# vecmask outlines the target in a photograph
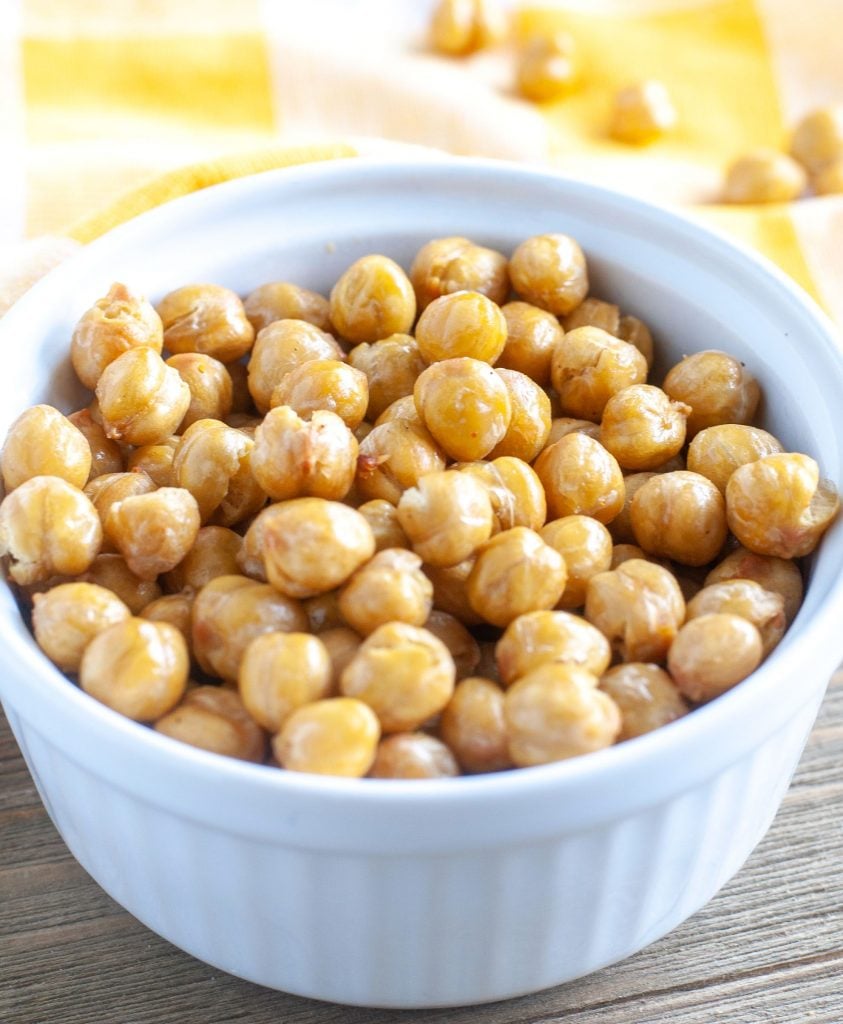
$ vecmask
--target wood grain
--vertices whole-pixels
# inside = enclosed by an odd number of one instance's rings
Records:
[[[310,1001],[260,988],[226,975],[187,956],[145,928],[107,897],[73,860],[47,818],[4,719],[0,723],[0,1023],[15,1024],[234,1024],[504,1024],[689,1024],[841,1024],[843,1020],[843,744],[843,672],[835,678],[793,784],[772,829],[738,876],[705,908],[669,936],[625,962],[568,985],[507,1002],[454,1010],[400,1012],[355,1009]]]

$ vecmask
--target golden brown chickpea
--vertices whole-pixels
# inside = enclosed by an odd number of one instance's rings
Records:
[[[233,400],[233,387],[231,377],[225,365],[213,357],[203,354],[187,352],[175,355],[166,360],[166,364],[177,371],[190,390],[190,404],[177,432],[181,433],[197,420],[209,418],[224,420],[231,412]]]
[[[448,56],[463,56],[494,43],[505,35],[505,26],[498,11],[485,0],[440,0],[433,12],[430,28],[432,48]]]
[[[760,389],[757,381],[737,359],[717,350],[707,350],[686,357],[672,368],[666,376],[663,387],[670,398],[691,406],[692,410],[687,421],[687,435],[689,439],[705,428],[725,423],[746,424],[753,419],[760,397]]]
[[[620,712],[612,699],[597,688],[597,679],[589,672],[577,666],[562,664],[545,664],[520,679],[505,694],[504,707],[510,757],[516,766],[521,767],[550,763],[598,750],[613,745],[621,729]]]
[[[817,196],[843,194],[843,157],[834,162],[826,165],[814,174],[811,181],[814,192]]]
[[[672,559],[684,565],[701,566],[711,562],[722,549],[727,537],[726,507],[722,495],[713,483],[701,475],[685,471],[654,475],[637,490],[630,507],[630,518],[636,542],[649,554]]]
[[[574,311],[563,319],[563,324],[565,332],[584,326],[597,327],[614,336],[618,336],[620,320],[620,312],[617,306],[602,300],[592,297],[586,297]]]
[[[253,347],[248,364],[248,390],[259,412],[264,414],[269,410],[273,391],[286,374],[311,360],[320,359],[341,360],[345,357],[342,349],[331,335],[302,320],[287,319],[271,323],[260,332]]]
[[[272,740],[272,749],[280,765],[288,770],[344,777],[361,777],[367,774],[375,758],[380,734],[380,728],[376,715],[364,702],[354,699],[339,697],[316,701],[299,708],[288,717],[280,733]]]
[[[505,301],[509,292],[508,261],[501,253],[478,245],[463,237],[450,237],[433,240],[423,245],[416,255],[410,270],[410,276],[416,295],[419,312],[423,312],[432,302],[442,296],[457,292],[469,292],[480,293],[500,306]]]
[[[577,433],[584,434],[599,442],[600,438],[600,424],[593,421],[568,417],[556,417],[551,422],[551,428],[545,444],[546,449],[570,433]]]
[[[336,360],[311,360],[286,374],[274,389],[270,401],[271,407],[288,406],[305,418],[317,410],[327,410],[337,414],[352,431],[364,419],[368,404],[368,381],[365,373],[344,362]]]
[[[542,387],[549,385],[551,360],[554,349],[564,336],[564,332],[555,316],[543,309],[523,301],[512,301],[501,307],[507,326],[507,337],[505,347],[497,362],[498,367],[522,372]]]
[[[452,752],[443,742],[426,733],[395,733],[380,740],[375,760],[369,772],[369,777],[384,779],[421,779],[454,777],[460,774],[459,766]]]
[[[149,476],[141,470],[103,475],[95,478],[84,488],[84,492],[96,509],[104,529],[111,507],[118,502],[133,496],[151,493],[157,489],[155,484]],[[101,551],[113,552],[117,549],[105,532]]]
[[[55,575],[77,576],[87,570],[100,550],[102,539],[102,527],[96,510],[88,497],[61,478],[50,476],[36,476],[23,483],[0,503],[0,556],[9,555],[11,563],[7,572],[17,584],[27,585],[46,580]]]
[[[388,548],[410,548],[411,544],[399,521],[397,508],[385,499],[375,499],[358,506],[358,512],[366,518],[371,528],[375,539],[376,551],[380,551]]]
[[[190,404],[190,390],[177,371],[167,365],[153,349],[144,346],[130,349],[107,366],[96,385],[96,395],[103,420],[104,430],[110,439],[134,445],[160,444],[177,430]]]
[[[376,714],[384,732],[402,732],[414,730],[445,707],[453,692],[455,681],[455,667],[447,647],[435,636],[422,628],[398,622],[382,625],[366,639],[341,676],[340,689],[344,696],[363,700]]]
[[[122,450],[118,444],[107,437],[101,425],[95,422],[92,417],[89,409],[83,409],[68,415],[68,419],[82,434],[88,443],[91,454],[91,467],[88,479],[91,480],[101,475],[122,471],[124,467]]]
[[[743,546],[759,554],[788,558],[801,557],[813,551],[825,531],[837,515],[839,508],[839,498],[833,482],[820,478],[817,462],[808,456],[797,453],[782,453],[766,456],[736,469],[729,479],[726,489],[726,510],[729,528]]]
[[[35,476],[51,476],[60,478],[77,488],[82,489],[89,478],[92,462],[91,448],[83,433],[56,409],[48,405],[36,405],[26,410],[10,426],[0,457],[0,469],[7,493]]]
[[[288,282],[271,282],[254,289],[244,301],[244,311],[256,333],[275,321],[291,319],[309,322],[324,332],[330,330],[329,304],[327,299],[318,293]]]
[[[730,164],[725,173],[722,196],[723,201],[736,204],[789,202],[798,198],[805,190],[807,179],[804,169],[789,156],[771,148],[759,147],[744,154]]]
[[[628,144],[639,145],[651,143],[673,129],[677,122],[677,114],[667,89],[660,81],[651,79],[626,86],[618,91],[614,97],[609,133],[614,139]]]
[[[330,629],[343,627],[348,625],[343,616],[339,606],[339,590],[334,590],[306,599],[302,603],[308,618],[309,628],[312,633],[320,633]]]
[[[575,240],[564,234],[544,234],[527,239],[518,246],[510,259],[509,268],[510,278],[514,289],[523,300],[562,317],[572,312],[586,296],[588,291],[588,276],[585,256]]]
[[[261,763],[266,756],[267,738],[265,733],[246,711],[238,694],[229,688],[216,686],[199,686],[188,690],[177,707],[155,723],[154,727],[157,732],[201,749],[255,763]]]
[[[705,614],[716,613],[727,613],[740,616],[748,620],[758,629],[762,642],[763,657],[767,657],[783,637],[787,626],[784,609],[784,600],[781,595],[765,589],[756,581],[737,578],[705,586],[687,603],[687,621]]]
[[[481,293],[474,291],[457,291],[440,297],[431,302],[420,316],[416,329],[416,340],[421,357],[428,363],[463,357],[468,357],[494,364],[503,350],[507,335],[506,321],[498,305]]]
[[[691,411],[689,406],[673,401],[661,389],[650,385],[640,384],[630,386],[611,396],[605,405],[601,422],[600,441],[615,457],[624,470],[640,471],[654,469],[679,453],[685,442],[686,420]]]
[[[401,622],[416,626],[424,625],[432,609],[433,586],[421,570],[422,559],[412,552],[402,549],[387,549],[376,554],[352,575],[339,593],[339,609],[345,621],[360,634],[367,635],[389,622]]]
[[[576,47],[572,35],[564,30],[550,35],[537,37],[528,41],[520,53],[516,73],[516,84],[521,95],[530,100],[541,103],[556,100],[568,94],[578,78]]]
[[[685,601],[676,579],[669,570],[646,560],[629,559],[613,570],[593,576],[589,581],[585,607],[585,618],[602,632],[623,661],[663,662],[670,646],[685,617]]]
[[[176,594],[168,594],[153,601],[141,610],[139,617],[158,622],[166,622],[178,629],[184,637],[189,651],[192,655],[192,608],[194,601],[193,591]]]
[[[320,633],[319,638],[327,650],[331,663],[331,694],[334,695],[339,692],[339,680],[343,672],[357,652],[362,643],[362,638],[350,628],[342,626],[337,626]]]
[[[128,497],[111,505],[104,524],[106,534],[124,558],[131,571],[142,579],[152,580],[177,566],[191,549],[196,539],[200,524],[199,509],[193,496],[182,488],[161,488],[151,493]]]
[[[133,615],[137,615],[153,601],[161,597],[162,593],[161,588],[155,580],[144,580],[132,573],[122,556],[117,554],[105,553],[97,556],[82,577],[82,581],[98,585],[112,591],[123,601]]]
[[[544,489],[535,471],[522,460],[511,456],[502,456],[490,462],[478,461],[457,466],[460,472],[471,474],[480,480],[487,488],[491,502],[494,519],[493,534],[520,525],[536,531],[544,525],[547,514],[547,505]]]
[[[447,566],[455,565],[471,556],[477,547],[491,537],[493,521],[492,507],[488,489],[473,475],[448,471],[427,474],[418,481],[417,485],[404,491],[398,505],[398,519],[414,550],[427,564]]]
[[[384,410],[375,422],[374,426],[379,426],[385,423],[396,420],[404,420],[423,432],[427,431],[418,412],[413,394],[395,400]]]
[[[199,529],[193,546],[181,562],[164,576],[164,585],[169,592],[176,593],[187,589],[198,591],[214,578],[224,575],[236,575],[239,571],[237,558],[244,540],[231,529],[218,526],[204,526]]]
[[[213,357],[223,363],[235,362],[251,350],[255,337],[255,332],[245,313],[242,301],[236,293],[222,286],[213,284],[190,284],[168,293],[158,304],[157,309],[164,327],[164,346],[173,354],[193,352]]]
[[[506,369],[495,369],[503,381],[509,394],[512,412],[507,432],[491,453],[492,457],[511,456],[529,463],[535,459],[545,446],[551,428],[551,404],[546,392],[523,373]]]
[[[620,318],[617,335],[622,340],[634,345],[643,355],[650,369],[654,359],[654,344],[652,335],[647,325],[634,316],[625,315]]]
[[[479,625],[483,620],[471,607],[467,593],[466,584],[475,563],[475,558],[471,558],[455,566],[443,567],[424,565],[424,571],[434,588],[434,608],[448,613],[467,625]]]
[[[608,640],[597,628],[579,616],[563,611],[537,611],[520,616],[509,625],[495,647],[495,656],[500,679],[504,686],[508,686],[544,664],[555,663],[578,666],[587,670],[596,677],[606,671],[611,659],[611,650]]]
[[[668,670],[679,690],[684,696],[695,703],[706,702],[719,696],[743,680],[757,668],[762,659],[762,642],[760,634],[753,624],[741,616],[725,613],[710,613],[694,618],[682,627],[671,645],[668,655]]]
[[[163,344],[163,330],[160,317],[146,299],[132,293],[124,284],[114,283],[106,296],[98,300],[79,320],[72,335],[70,348],[72,365],[79,379],[85,387],[93,390],[105,368],[120,355],[134,346],[146,346],[160,354]]]
[[[466,588],[471,606],[475,612],[492,625],[505,627],[517,617],[531,611],[554,608],[564,592],[567,576],[564,559],[535,532],[523,527],[517,527],[498,534],[479,548],[475,564],[467,581]]]
[[[136,721],[152,722],[166,714],[179,703],[186,690],[189,666],[187,646],[181,633],[169,624],[130,617],[112,625],[97,634],[87,646],[82,658],[79,675],[80,687],[92,697],[116,711]]]
[[[503,439],[509,426],[512,414],[512,405],[507,386],[491,366],[479,360],[463,357],[437,362],[427,368],[417,379],[414,390],[415,404],[424,424],[436,441],[448,455],[457,460],[468,461],[483,458]]]
[[[596,327],[580,327],[568,333],[554,351],[551,367],[551,379],[559,398],[562,412],[568,416],[599,421],[609,399],[615,394],[632,385],[643,384],[647,376],[647,363],[640,351],[629,343],[621,340]]]
[[[327,651],[319,638],[305,633],[269,632],[256,637],[247,646],[241,662],[238,677],[238,689],[246,710],[262,727],[273,733],[277,733],[291,713],[299,707],[328,696],[331,688],[331,662]]]
[[[624,562],[634,559],[640,559],[650,561],[656,561],[647,555],[639,546],[629,543],[620,543],[613,545],[610,569],[615,569]]]
[[[375,342],[398,333],[407,333],[413,325],[416,313],[416,299],[411,283],[399,265],[385,256],[369,255],[359,259],[344,272],[332,289],[330,297],[330,316],[332,324],[340,336],[352,342]]]
[[[607,528],[594,518],[581,515],[573,515],[554,520],[543,527],[540,532],[542,539],[562,555],[567,569],[566,587],[558,604],[558,608],[569,609],[581,607],[585,601],[588,580],[597,573],[606,571],[610,568],[612,556],[612,538]]]
[[[374,422],[391,404],[404,397],[412,395],[415,381],[426,365],[419,352],[416,340],[409,334],[395,334],[372,344],[364,343],[356,346],[348,354],[348,364],[366,375],[368,384],[368,404],[366,416]]]
[[[264,565],[270,583],[289,597],[306,598],[331,590],[341,585],[374,554],[374,537],[366,519],[355,510],[339,503],[318,498],[300,498],[274,505],[263,512],[261,533]]]
[[[232,400],[231,415],[249,415],[255,412],[248,386],[248,370],[246,364],[242,362],[227,363],[227,369],[232,382]]]
[[[625,487],[622,473],[615,458],[598,442],[583,434],[571,433],[543,451],[536,461],[534,468],[546,492],[549,515],[553,518],[561,518],[568,515],[579,514],[591,516],[605,525],[611,522],[620,512],[624,505]]]
[[[478,643],[461,622],[453,616],[445,612],[437,610],[432,611],[424,624],[424,628],[442,641],[450,652],[455,664],[457,680],[469,676],[475,671],[480,660],[480,651]]]
[[[600,690],[608,694],[615,702],[621,713],[621,730],[618,736],[618,742],[638,737],[670,723],[687,714],[689,708],[670,676],[657,665],[635,662],[616,666],[605,673],[600,680]]]
[[[173,435],[160,444],[141,446],[135,449],[129,454],[126,465],[127,470],[131,472],[142,472],[152,480],[155,486],[162,487],[173,486],[173,459],[180,440],[178,436]]]
[[[490,679],[475,676],[466,678],[457,683],[452,697],[442,713],[440,727],[441,736],[465,771],[478,773],[503,770],[512,766],[508,750],[506,725],[504,713],[504,691]]]
[[[426,428],[416,426],[411,422],[399,419],[383,423],[375,427],[360,445],[356,481],[361,496],[365,499],[385,499],[396,505],[404,490],[415,485],[421,477],[428,473],[445,469],[445,458]]]
[[[105,628],[129,618],[131,613],[124,603],[112,592],[96,585],[82,582],[74,582],[56,586],[44,593],[36,593],[33,598],[32,624],[36,642],[49,659],[64,672],[73,673],[78,672],[84,650],[93,638]]]
[[[635,546],[635,536],[632,525],[631,516],[631,505],[635,495],[640,488],[656,474],[652,472],[631,473],[624,477],[625,491],[625,498],[622,510],[609,526],[609,531],[616,544],[627,546]],[[638,557],[647,557],[642,553]]]
[[[790,151],[791,155],[808,170],[815,172],[843,158],[843,105],[820,108],[812,111],[800,120],[795,129],[791,140]]]
[[[272,587],[241,576],[220,576],[212,580],[199,591],[194,602],[192,614],[192,637],[195,656],[203,671],[228,681],[235,681],[238,677],[241,660],[249,644],[255,637],[272,632],[305,632],[308,625],[307,617],[298,602],[280,594]]]
[[[799,610],[803,595],[803,583],[800,569],[793,561],[754,553],[743,547],[739,547],[728,555],[709,572],[705,579],[705,586],[736,578],[752,580],[760,584],[765,589],[783,597],[786,621],[788,625],[792,622]]]
[[[687,457],[688,470],[706,476],[724,495],[728,481],[735,469],[768,455],[784,452],[783,446],[774,436],[759,428],[740,424],[723,424],[701,430],[689,445]]]

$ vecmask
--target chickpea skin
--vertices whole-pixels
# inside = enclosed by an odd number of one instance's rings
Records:
[[[512,766],[508,750],[503,690],[491,680],[481,677],[468,677],[457,683],[452,697],[442,712],[440,730],[443,739],[455,756],[461,767],[467,772],[478,773],[503,770]]]
[[[416,626],[424,626],[432,609],[433,586],[421,570],[422,560],[415,553],[402,549],[387,549],[376,554],[352,575],[339,594],[339,609],[345,621],[360,634],[367,635],[389,622],[401,622]]]
[[[510,422],[505,435],[490,454],[494,458],[505,456],[515,457],[530,464],[545,447],[551,426],[551,404],[546,392],[525,375],[517,371],[496,368],[497,375],[503,380],[509,394],[512,411]]]
[[[564,332],[555,316],[545,310],[526,302],[514,301],[501,306],[507,327],[507,337],[505,346],[497,362],[498,367],[517,371],[526,375],[542,388],[550,384],[550,370],[553,351],[564,336]]]
[[[223,420],[230,414],[233,402],[233,387],[230,374],[223,363],[209,356],[197,353],[182,353],[172,356],[166,360],[166,364],[177,371],[190,390],[190,403],[177,432],[181,434],[193,423],[201,419],[209,418]]]
[[[727,537],[726,507],[722,495],[713,483],[701,475],[685,471],[677,471],[672,473],[656,474],[637,490],[630,507],[630,518],[637,543],[649,554],[672,559],[684,565],[701,566],[711,562],[722,549]]]
[[[425,474],[445,469],[446,461],[444,455],[426,428],[401,419],[381,423],[374,428],[360,444],[356,480],[357,489],[365,500],[383,499],[397,505],[403,492],[417,483]]]
[[[119,356],[106,367],[96,385],[96,393],[106,434],[110,439],[134,445],[159,444],[174,434],[188,409],[191,397],[190,389],[174,368],[168,366],[152,348],[136,346]]]
[[[567,32],[557,32],[550,35],[533,38],[527,42],[519,56],[516,74],[517,89],[524,98],[539,103],[550,102],[568,94],[578,78],[576,47],[572,35]]]
[[[710,613],[692,619],[683,626],[672,643],[668,655],[668,670],[679,690],[685,697],[695,703],[707,702],[721,695],[751,674],[760,664],[762,657],[762,639],[756,627],[741,616],[725,613]]]
[[[349,364],[366,375],[368,388],[368,404],[365,416],[373,422],[393,403],[401,398],[412,395],[415,380],[427,365],[421,355],[415,338],[407,334],[395,334],[372,344],[363,343],[352,349],[347,356]]]
[[[288,406],[304,418],[320,409],[333,412],[352,430],[358,426],[366,414],[368,403],[368,381],[365,373],[344,362],[337,360],[311,360],[286,374],[271,393],[271,407]]]
[[[410,548],[411,544],[400,523],[396,506],[384,499],[374,499],[360,505],[357,510],[368,522],[375,538],[376,552],[389,548]]]
[[[685,442],[687,416],[691,413],[690,407],[682,403],[673,401],[659,388],[644,383],[625,388],[611,396],[604,407],[600,432],[600,441],[624,470],[641,471],[654,469],[679,453]]]
[[[82,432],[56,409],[48,405],[37,405],[28,409],[13,422],[7,434],[0,458],[0,469],[7,494],[25,481],[37,476],[51,476],[61,478],[76,488],[84,488],[90,474],[92,462],[91,447]]]
[[[241,662],[238,677],[238,689],[245,708],[255,721],[265,729],[273,733],[279,732],[289,715],[300,706],[328,697],[331,686],[331,662],[327,651],[319,638],[305,633],[268,632],[258,636],[249,643]]]
[[[782,595],[765,589],[756,581],[737,578],[705,586],[687,603],[686,622],[705,614],[718,613],[734,614],[745,618],[757,628],[762,641],[762,655],[765,659],[782,639],[787,626]]]
[[[260,764],[266,756],[267,738],[265,733],[246,711],[239,696],[232,689],[216,686],[199,686],[188,690],[177,707],[155,722],[154,729],[158,733],[210,752]]]
[[[200,528],[193,545],[181,562],[164,576],[164,583],[168,591],[174,594],[187,589],[198,591],[215,577],[226,575],[236,575],[239,571],[237,558],[243,543],[242,537],[229,528],[211,525]]]
[[[416,486],[405,491],[398,505],[398,519],[414,550],[426,564],[449,566],[463,561],[491,536],[493,521],[492,507],[488,489],[472,475],[447,471],[428,474],[421,478]]]
[[[212,357],[225,364],[235,362],[249,352],[255,339],[255,332],[245,313],[241,299],[235,292],[216,284],[190,284],[177,289],[164,296],[157,307],[164,329],[164,346],[173,354],[193,352]]]
[[[306,321],[323,331],[330,331],[329,304],[327,298],[318,293],[288,282],[270,282],[253,290],[244,301],[244,311],[256,333],[276,321],[290,319]]]
[[[416,329],[416,340],[420,354],[427,363],[468,356],[494,365],[504,348],[507,335],[506,320],[499,306],[484,295],[475,291],[456,291],[433,300],[421,314]]]
[[[688,713],[689,707],[668,673],[657,665],[632,662],[610,668],[600,679],[600,690],[608,694],[619,708],[621,715],[621,730],[618,736],[620,742],[640,736],[667,725]]]
[[[48,658],[64,672],[73,673],[78,672],[84,650],[98,633],[112,625],[129,618],[131,613],[124,603],[113,592],[89,583],[75,582],[56,586],[44,593],[35,594],[33,600],[32,623],[36,641]]]
[[[587,670],[596,677],[607,671],[611,658],[611,649],[608,641],[601,631],[579,616],[560,611],[537,611],[520,616],[511,622],[496,645],[495,654],[501,681],[506,687],[544,664],[554,663],[578,666]]]
[[[787,202],[797,199],[806,188],[807,178],[804,169],[791,157],[774,149],[760,147],[744,154],[730,164],[725,173],[722,197],[725,202],[734,204]]]
[[[606,526],[622,511],[625,494],[624,478],[616,459],[598,442],[583,434],[571,433],[544,450],[536,461],[534,468],[545,489],[549,513],[554,519],[576,514],[591,516]]]
[[[493,534],[520,525],[536,531],[544,525],[547,515],[547,503],[543,486],[534,470],[522,460],[511,456],[501,456],[490,462],[477,461],[458,466],[460,472],[473,475],[486,486],[491,502],[494,519]]]
[[[687,422],[687,435],[689,439],[705,428],[725,423],[748,424],[755,414],[760,398],[760,388],[757,381],[737,359],[717,350],[707,350],[686,357],[671,369],[664,380],[663,389],[671,399],[692,407]]]
[[[273,391],[286,374],[313,359],[341,360],[345,357],[342,349],[332,336],[309,323],[295,319],[287,319],[271,323],[260,331],[250,355],[247,370],[247,387],[258,411],[264,415],[270,408]]]
[[[509,292],[508,261],[501,253],[478,245],[463,237],[450,237],[431,240],[417,252],[410,270],[410,279],[415,290],[419,312],[423,312],[433,301],[444,295],[465,291],[479,293],[499,305],[505,302]]]
[[[596,327],[580,327],[568,333],[554,351],[551,367],[551,380],[558,395],[563,415],[599,421],[610,398],[624,388],[645,383],[648,371],[646,360],[636,347],[619,339]]]
[[[88,409],[82,409],[67,416],[68,421],[82,433],[88,443],[91,454],[91,467],[88,479],[94,479],[102,475],[117,472],[124,470],[123,454],[119,445],[107,437],[102,426],[94,421]]]
[[[677,122],[677,114],[669,93],[663,83],[651,79],[624,87],[615,94],[609,132],[614,139],[631,145],[643,145],[653,142],[673,129]]]
[[[182,488],[161,488],[149,494],[128,497],[112,505],[105,521],[105,532],[125,559],[131,571],[141,578],[151,580],[177,566],[191,549],[196,539],[200,525],[199,509],[193,496]]]
[[[299,708],[288,717],[281,731],[272,742],[272,749],[281,767],[288,770],[343,777],[361,777],[367,774],[376,756],[380,727],[376,715],[364,702],[355,699],[339,697],[316,701]]]
[[[424,779],[454,777],[460,774],[459,766],[452,752],[445,743],[433,736],[422,733],[395,733],[380,740],[375,759],[369,772],[369,777],[383,779]]]
[[[557,316],[563,316],[572,312],[587,295],[589,286],[586,260],[582,250],[575,240],[564,234],[546,234],[532,237],[521,243],[514,252],[509,263],[510,278],[514,289],[522,299]]]
[[[551,521],[540,530],[540,537],[563,557],[567,570],[566,586],[558,605],[561,609],[572,609],[581,607],[585,601],[588,580],[596,573],[606,571],[610,568],[612,556],[612,538],[607,528],[596,519],[581,515],[573,515]]]
[[[804,590],[801,572],[796,563],[791,560],[757,554],[741,546],[731,552],[709,572],[704,581],[706,587],[716,583],[737,578],[752,580],[758,583],[767,590],[777,593],[783,598],[786,621],[789,626],[800,609]]]
[[[413,325],[416,313],[416,299],[411,283],[399,265],[383,255],[368,255],[357,260],[339,278],[330,294],[330,312],[331,322],[340,336],[352,342],[375,342],[398,333],[407,333]]]
[[[741,466],[768,455],[784,452],[783,446],[774,436],[759,428],[740,424],[722,424],[701,430],[690,443],[687,455],[687,469],[709,478],[725,495],[726,485],[733,472]]]

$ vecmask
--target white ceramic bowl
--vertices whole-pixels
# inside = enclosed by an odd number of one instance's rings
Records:
[[[80,692],[39,654],[5,586],[0,594],[0,632],[5,660],[0,695],[45,805],[73,854],[108,893],[156,932],[203,960],[247,979],[298,994],[346,1003],[403,1007],[465,1004],[513,996],[575,978],[638,951],[695,912],[737,871],[769,825],[790,779],[843,645],[843,530],[836,525],[824,539],[799,618],[771,659],[732,693],[653,735],[572,761],[485,777],[415,782],[342,780],[293,774],[225,759],[173,742],[117,715]],[[812,453],[839,486],[843,480],[840,398],[843,393],[843,364],[828,323],[797,289],[773,268],[686,220],[621,195],[507,165],[479,162],[377,164],[354,160],[274,172],[212,188],[150,212],[94,243],[39,285],[0,324],[3,366],[1,432],[25,406],[47,399],[68,410],[81,401],[65,359],[73,323],[113,280],[124,280],[155,298],[180,283],[209,279],[245,292],[268,279],[290,279],[325,291],[354,257],[383,251],[407,265],[418,245],[435,236],[463,234],[505,250],[531,234],[560,230],[579,238],[588,256],[596,295],[608,296],[652,325],[665,363],[697,349],[722,348],[740,357],[764,384],[766,424],[792,448]]]

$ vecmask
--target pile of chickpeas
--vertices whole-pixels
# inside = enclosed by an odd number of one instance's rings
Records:
[[[291,770],[353,777],[430,778],[538,765],[598,750],[666,725],[741,682],[772,652],[800,605],[803,584],[798,559],[812,551],[838,510],[837,494],[808,455],[787,452],[779,440],[753,423],[760,387],[742,362],[719,350],[697,352],[672,366],[659,387],[649,381],[654,342],[644,321],[589,293],[587,260],[575,239],[548,233],[522,241],[510,257],[461,237],[434,239],[420,248],[408,273],[384,255],[366,255],[345,269],[328,298],[286,281],[264,284],[244,298],[217,284],[191,284],[166,294],[156,306],[117,283],[81,317],[71,337],[71,365],[93,399],[69,416],[46,404],[26,410],[10,427],[0,461],[6,496],[0,507],[0,551],[43,653],[95,699],[168,737],[221,754]]]

